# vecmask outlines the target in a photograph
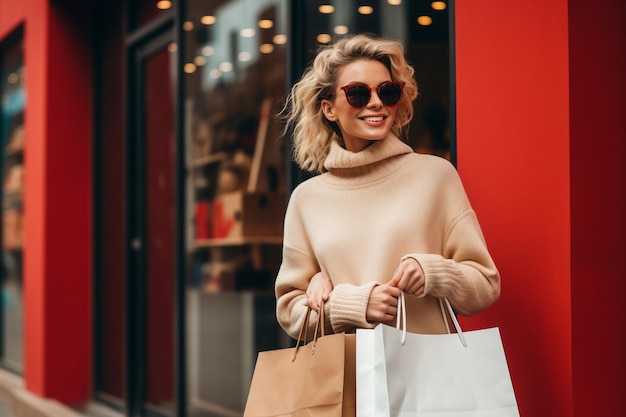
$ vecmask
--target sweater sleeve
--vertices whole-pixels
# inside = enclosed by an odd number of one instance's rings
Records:
[[[441,176],[442,181],[438,187],[441,192],[439,206],[444,217],[441,240],[442,244],[441,251],[436,253],[408,254],[402,258],[411,257],[419,263],[423,270],[425,278],[425,286],[423,296],[447,297],[455,310],[464,315],[472,315],[488,308],[500,297],[500,275],[490,254],[476,215],[470,204],[457,171],[450,165],[446,165]]]
[[[301,189],[296,188],[289,203],[285,218],[284,230],[283,259],[276,279],[275,290],[277,300],[276,313],[278,322],[288,335],[296,339],[308,310],[306,303],[306,290],[313,276],[322,270],[313,250],[300,206],[306,199]],[[337,280],[330,276],[334,286],[328,301],[325,305],[325,328],[327,333],[349,332],[358,327],[365,328],[372,328],[371,324],[366,321],[366,310],[372,288],[378,283],[374,282],[358,285],[344,283],[337,284]],[[313,313],[310,318],[307,334],[308,338],[312,338],[318,314]]]
[[[428,295],[436,297],[447,297],[457,312],[464,315],[472,315],[484,310],[490,306],[500,297],[500,275],[489,253],[475,214],[473,210],[469,209],[460,216],[452,227],[445,241],[443,255],[437,254],[409,254],[404,257],[411,257],[419,263],[424,271],[425,281],[425,288],[423,296]]]

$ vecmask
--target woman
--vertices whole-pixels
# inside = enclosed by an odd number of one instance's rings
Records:
[[[413,77],[413,68],[407,64],[401,43],[359,35],[343,39],[319,52],[312,65],[290,92],[284,112],[288,128],[293,126],[294,158],[302,169],[322,174],[301,183],[292,193],[285,218],[283,260],[276,280],[277,320],[289,335],[296,338],[309,306],[317,311],[324,300],[327,332],[354,332],[356,328],[371,328],[380,323],[393,324],[401,291],[406,293],[407,331],[419,333],[446,333],[438,301],[438,297],[447,297],[458,313],[468,315],[483,311],[498,299],[500,291],[499,273],[489,253],[478,222],[455,169],[448,161],[436,156],[417,154],[399,138],[413,115],[412,103],[417,96],[417,85]]]

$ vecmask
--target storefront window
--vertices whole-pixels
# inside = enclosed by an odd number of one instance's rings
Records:
[[[281,259],[282,227],[286,203],[285,184],[285,144],[280,138],[280,127],[276,116],[286,92],[287,46],[287,0],[244,0],[222,1],[190,0],[183,28],[186,32],[185,73],[186,95],[186,139],[188,178],[188,254],[190,269],[187,289],[187,377],[189,414],[194,416],[237,415],[243,411],[257,353],[261,350],[277,348],[284,339],[276,321],[273,282]]]
[[[1,308],[0,357],[0,364],[9,369],[21,373],[23,366],[23,322],[22,299],[22,264],[24,244],[23,231],[24,155],[25,134],[24,127],[24,115],[26,98],[23,44],[20,36],[12,36],[10,40],[0,43],[0,139],[3,151],[2,164],[3,181],[2,200],[2,264],[0,304]]]

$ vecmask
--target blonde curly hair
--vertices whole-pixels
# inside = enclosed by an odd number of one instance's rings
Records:
[[[285,121],[284,135],[293,127],[293,154],[295,162],[305,171],[321,173],[331,144],[333,140],[341,140],[341,135],[337,124],[326,119],[320,105],[325,98],[331,100],[336,89],[339,70],[344,66],[359,59],[371,59],[383,63],[389,70],[392,80],[405,83],[401,100],[397,105],[397,112],[391,131],[400,137],[403,129],[413,117],[413,102],[418,94],[418,87],[414,77],[414,69],[407,62],[404,56],[404,48],[400,42],[361,34],[345,37],[333,44],[320,49],[312,65],[308,67],[300,80],[292,87],[281,114]]]

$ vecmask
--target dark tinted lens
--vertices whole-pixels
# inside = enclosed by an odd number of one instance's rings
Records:
[[[364,86],[357,85],[355,86],[350,86],[344,89],[347,101],[351,105],[355,107],[362,107],[366,105],[369,101],[370,97],[370,89]]]
[[[380,86],[378,90],[378,94],[382,102],[386,105],[393,105],[397,104],[400,100],[402,95],[402,85],[398,83],[388,83]]]

